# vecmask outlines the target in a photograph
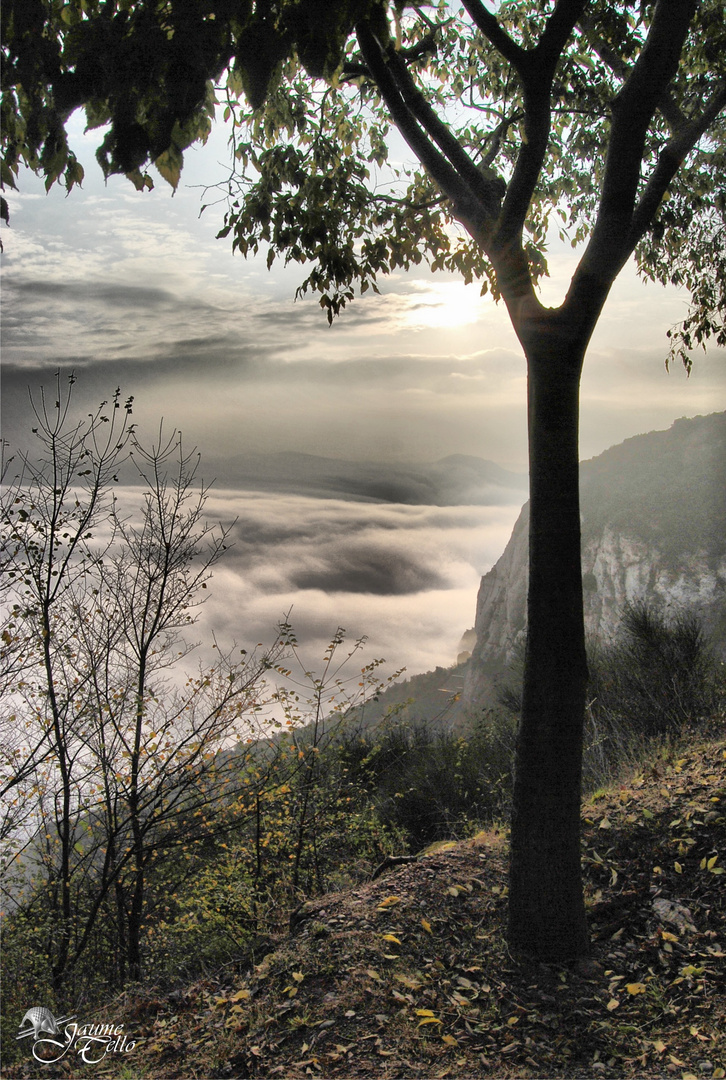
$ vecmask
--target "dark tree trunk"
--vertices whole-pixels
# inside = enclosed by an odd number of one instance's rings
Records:
[[[127,948],[128,972],[130,980],[136,982],[140,981],[142,972],[141,943],[143,920],[144,886],[144,869],[143,864],[140,859],[135,866],[134,886],[127,924]]]
[[[580,375],[586,343],[550,332],[527,344],[530,466],[530,524],[528,624],[522,712],[517,742],[512,821],[509,914],[509,947],[548,960],[561,960],[586,955],[589,947],[580,864],[581,767],[587,672],[584,636],[580,542],[578,428]]]

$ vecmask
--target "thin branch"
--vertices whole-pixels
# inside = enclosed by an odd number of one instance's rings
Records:
[[[516,109],[511,116],[503,118],[501,121],[492,131],[488,133],[480,148],[481,150],[489,144],[489,148],[483,156],[479,164],[481,168],[487,168],[492,165],[499,151],[503,137],[505,138],[510,127],[524,118],[524,114],[522,110]]]
[[[436,34],[448,24],[447,23],[432,25],[431,30],[418,42],[414,45],[399,49],[398,54],[404,61],[408,62],[437,53]],[[345,63],[342,68],[341,79],[346,80],[362,77],[372,78],[371,71],[366,64],[354,59]]]

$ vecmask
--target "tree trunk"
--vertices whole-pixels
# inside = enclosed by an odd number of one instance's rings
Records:
[[[530,468],[530,518],[528,624],[522,711],[517,740],[512,820],[509,913],[509,947],[545,960],[562,960],[586,955],[589,949],[580,864],[581,767],[587,674],[584,634],[580,541],[578,426],[580,376],[586,341],[575,345],[555,332],[528,343],[528,412]]]
[[[144,898],[144,868],[142,858],[137,857],[134,874],[133,890],[127,924],[127,954],[129,979],[133,982],[141,981],[142,970],[141,941],[143,922]]]

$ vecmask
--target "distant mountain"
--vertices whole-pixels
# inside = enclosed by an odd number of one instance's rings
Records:
[[[453,455],[429,464],[394,464],[337,459],[291,452],[282,452],[270,455],[252,454],[217,460],[205,459],[205,474],[215,475],[217,488],[228,486],[238,489],[273,491],[319,497],[369,502],[444,506],[465,505],[504,505],[518,502],[527,489],[527,475],[509,471],[490,461],[473,456]]]
[[[716,649],[726,657],[726,412],[676,421],[671,428],[631,438],[581,465],[582,547],[586,629],[589,635],[607,639],[615,632],[624,603],[642,598],[665,610],[687,608],[699,612]],[[481,581],[475,623],[477,638],[467,670],[462,706],[471,709],[491,699],[492,676],[503,669],[525,632],[528,565],[527,532],[529,505],[525,504],[502,557]]]

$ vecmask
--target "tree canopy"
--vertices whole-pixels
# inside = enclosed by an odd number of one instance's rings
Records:
[[[575,285],[597,264],[599,273],[613,273],[635,252],[642,275],[689,288],[693,304],[672,348],[690,365],[689,348],[713,335],[724,345],[726,214],[724,115],[726,100],[726,28],[721,0],[612,1],[592,6],[581,0],[505,0],[492,11],[478,0],[456,4],[389,4],[382,0],[193,0],[9,0],[3,7],[2,184],[14,188],[22,164],[69,189],[83,180],[83,169],[67,143],[66,122],[75,109],[84,108],[89,128],[99,128],[98,160],[106,175],[124,172],[140,190],[153,186],[150,163],[176,188],[187,146],[207,138],[216,111],[233,120],[236,168],[226,187],[231,201],[222,232],[244,255],[266,246],[269,257],[307,263],[303,288],[318,292],[330,318],[382,273],[425,260],[433,267],[459,271],[505,297],[511,273],[534,282],[546,271],[546,245],[554,225],[576,245],[590,240]],[[416,166],[388,169],[390,128],[395,125],[415,153]],[[522,235],[520,267],[505,274],[499,255],[518,246]]]

